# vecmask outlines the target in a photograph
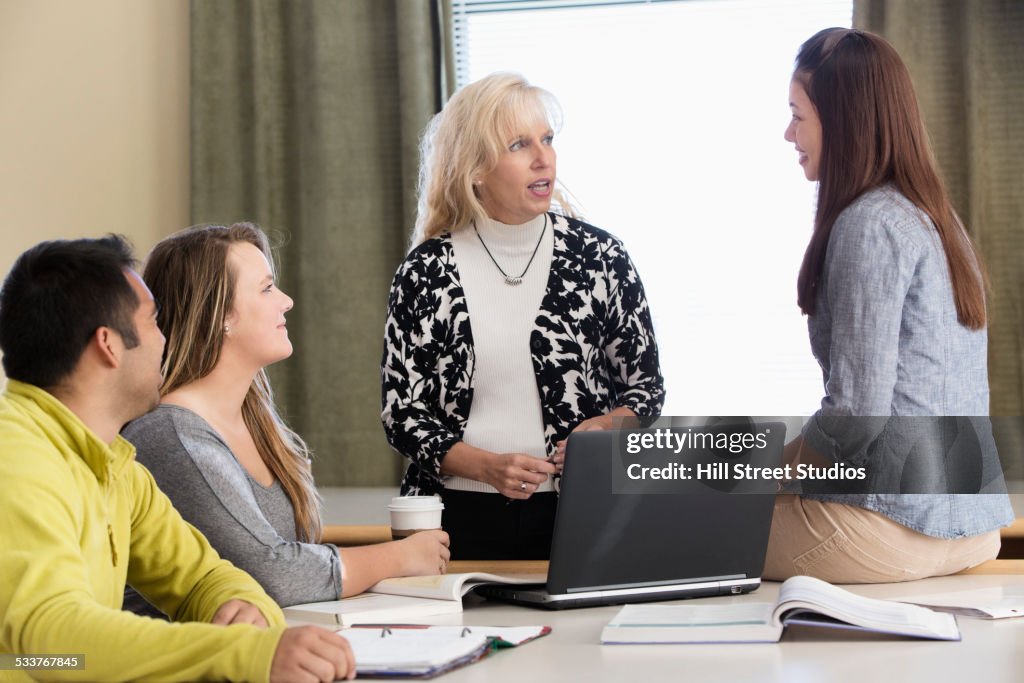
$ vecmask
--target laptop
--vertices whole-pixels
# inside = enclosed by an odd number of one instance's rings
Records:
[[[781,462],[786,429],[782,422],[756,423],[749,421],[740,425],[576,432],[568,440],[546,585],[482,585],[474,592],[492,599],[546,609],[557,609],[745,593],[760,587],[778,481],[730,477],[737,468],[777,467]],[[757,442],[749,449],[706,447],[708,434],[732,444]],[[646,443],[670,446],[664,450],[628,448]],[[653,468],[661,471],[656,480],[650,475]],[[696,477],[698,464],[704,476]]]

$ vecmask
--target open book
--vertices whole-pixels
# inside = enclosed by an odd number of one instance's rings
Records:
[[[284,608],[286,619],[340,626],[363,624],[411,623],[421,617],[462,612],[462,597],[478,586],[491,583],[508,584],[530,584],[545,583],[545,574],[524,574],[504,576],[480,572],[468,572],[434,576],[410,577],[387,579],[376,584],[362,594],[341,600],[302,604]]]
[[[602,642],[608,644],[647,643],[778,642],[786,625],[797,624],[858,630],[935,640],[961,640],[955,617],[919,606],[862,597],[812,577],[798,576],[787,580],[781,585],[776,603],[741,603],[721,605],[627,605],[602,631]]]

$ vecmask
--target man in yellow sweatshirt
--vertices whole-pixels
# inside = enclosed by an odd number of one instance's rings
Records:
[[[280,609],[251,577],[219,557],[201,534],[182,519],[145,469],[134,460],[134,447],[118,434],[123,425],[158,404],[164,339],[155,322],[156,302],[136,272],[129,245],[116,235],[102,239],[44,242],[19,257],[0,290],[0,349],[9,384],[0,400],[0,665],[0,680],[24,680],[30,676],[61,680],[195,680],[203,678],[238,680],[325,681],[354,676],[355,667],[349,643],[333,632],[313,626],[287,629]],[[126,581],[178,623],[135,616],[120,610]]]

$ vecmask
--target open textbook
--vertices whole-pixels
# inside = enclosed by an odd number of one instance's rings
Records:
[[[689,643],[778,642],[786,625],[794,624],[858,630],[936,640],[960,640],[960,633],[954,616],[915,605],[863,597],[812,577],[796,576],[782,583],[776,603],[740,603],[720,605],[692,604],[668,605],[626,605],[603,630],[601,641],[607,644],[643,643]]]
[[[523,574],[504,576],[481,572],[469,572],[435,576],[393,578],[379,582],[362,594],[341,600],[295,605],[284,609],[285,616],[290,620],[312,622],[340,626],[361,624],[411,623],[420,617],[462,612],[462,597],[478,586],[489,583],[512,584],[530,584],[545,583],[545,574]]]

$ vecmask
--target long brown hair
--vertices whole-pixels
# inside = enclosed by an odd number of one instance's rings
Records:
[[[888,182],[928,215],[938,232],[947,260],[959,322],[972,329],[982,329],[986,323],[985,292],[986,278],[982,261],[953,208],[932,153],[908,70],[894,48],[880,36],[857,30],[830,27],[814,35],[800,47],[793,78],[803,86],[821,121],[822,141],[819,165],[819,189],[814,231],[803,260],[798,281],[798,304],[805,314],[812,315],[831,230],[840,213],[862,193]]]
[[[273,267],[273,257],[266,234],[254,224],[238,223],[228,226],[198,226],[181,231],[159,242],[148,257],[143,276],[159,305],[157,322],[167,341],[163,361],[164,382],[160,393],[164,395],[207,376],[217,366],[223,345],[225,317],[232,311],[236,277],[228,262],[228,250],[235,243],[249,243],[261,250]],[[294,506],[297,538],[307,542],[318,541],[321,535],[320,502],[313,479],[309,460],[310,452],[303,440],[284,423],[274,404],[272,391],[265,370],[261,369],[255,377],[245,397],[242,408],[243,419],[264,462],[280,483]]]

